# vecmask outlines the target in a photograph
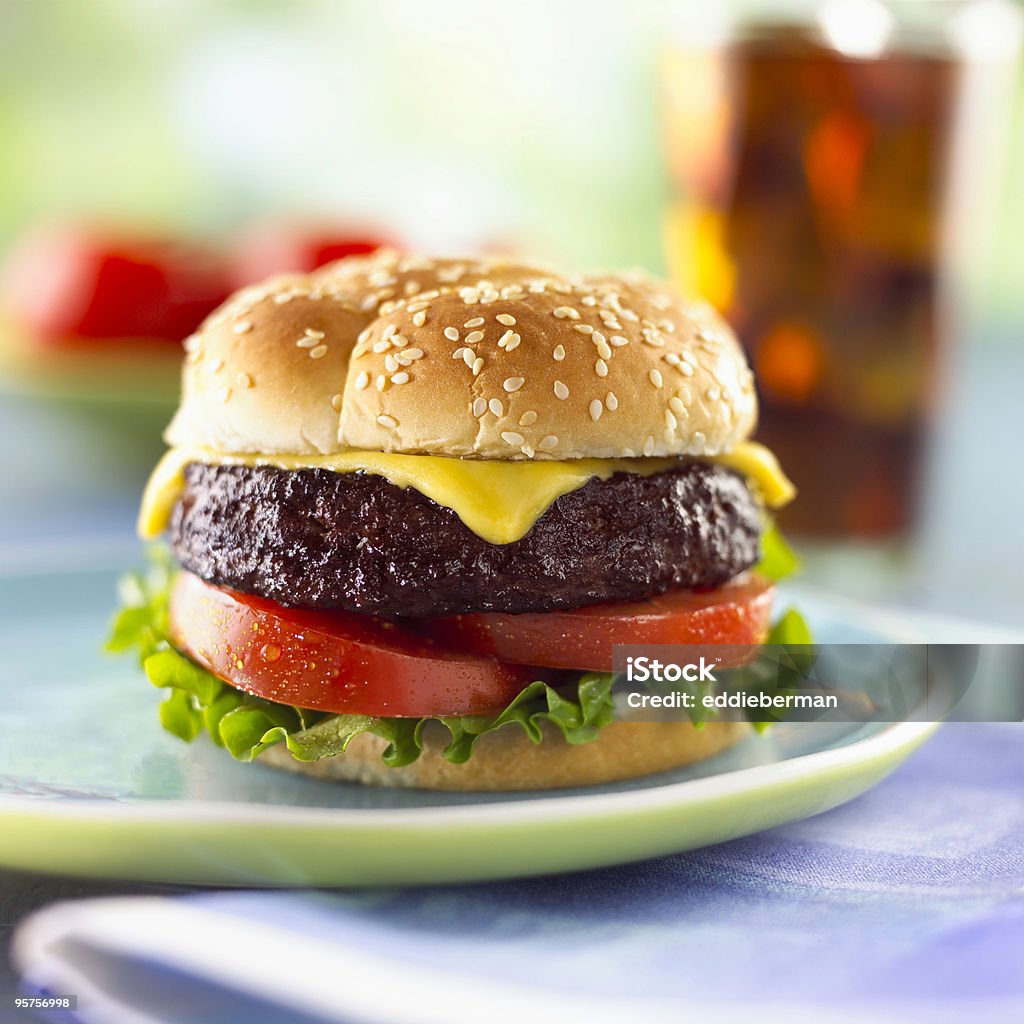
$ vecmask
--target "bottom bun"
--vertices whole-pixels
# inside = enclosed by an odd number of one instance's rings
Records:
[[[669,722],[615,722],[603,728],[597,740],[581,745],[569,745],[553,726],[544,723],[545,735],[542,743],[535,746],[521,729],[509,727],[479,737],[470,760],[463,764],[450,764],[441,753],[450,735],[440,723],[430,722],[424,732],[424,750],[417,762],[393,769],[380,760],[388,742],[369,733],[354,737],[345,753],[308,763],[295,760],[283,744],[273,746],[259,756],[259,762],[324,779],[355,781],[363,784],[456,791],[509,791],[586,786],[645,776],[709,758],[738,742],[750,730],[746,722],[709,723],[699,730],[689,723]]]

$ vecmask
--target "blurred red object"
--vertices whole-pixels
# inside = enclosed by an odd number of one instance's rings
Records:
[[[74,226],[38,230],[24,237],[11,251],[0,286],[4,310],[30,335],[51,346],[74,346],[84,341],[128,339],[160,339],[179,342],[194,331],[205,317],[226,298],[230,290],[224,259],[217,250],[197,243],[145,236],[119,236],[103,230]]]
[[[231,271],[233,287],[238,287],[257,282],[275,274],[293,272],[308,272],[326,264],[348,256],[369,254],[393,243],[376,230],[364,226],[329,224],[312,224],[299,222],[262,225],[241,236],[235,245]]]

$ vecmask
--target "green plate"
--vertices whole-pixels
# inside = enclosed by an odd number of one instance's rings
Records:
[[[156,721],[159,696],[130,661],[109,659],[98,650],[114,601],[115,566],[0,575],[0,863],[9,867],[107,878],[218,884],[341,885],[444,883],[539,874],[615,864],[713,844],[816,814],[849,800],[881,780],[933,732],[932,724],[789,724],[702,764],[638,780],[580,790],[501,795],[432,793],[323,782],[235,761],[204,739],[189,747],[161,731]],[[801,597],[821,641],[853,643],[896,639],[865,620],[859,627],[848,605]]]

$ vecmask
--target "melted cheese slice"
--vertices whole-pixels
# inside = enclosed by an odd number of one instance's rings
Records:
[[[465,525],[484,540],[497,545],[519,541],[557,498],[584,485],[590,478],[606,479],[619,471],[648,475],[669,469],[679,462],[674,458],[582,459],[567,461],[490,461],[358,451],[327,455],[228,454],[201,447],[181,447],[168,451],[154,469],[145,490],[138,520],[139,535],[148,540],[162,533],[184,486],[184,467],[194,462],[216,465],[270,466],[287,470],[318,468],[340,473],[360,471],[377,475],[402,488],[411,487],[438,503],[455,511]],[[772,454],[762,446],[748,441],[724,457],[702,460],[727,466],[749,477],[770,507],[786,503],[795,492]]]

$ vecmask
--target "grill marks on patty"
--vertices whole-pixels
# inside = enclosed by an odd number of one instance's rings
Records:
[[[649,476],[620,473],[604,481],[596,479],[556,500],[523,539],[503,546],[488,543],[469,530],[454,512],[413,489],[402,489],[376,475],[311,469],[291,471],[268,467],[189,465],[185,472],[185,489],[171,519],[171,541],[181,565],[209,582],[262,596],[294,608],[337,608],[380,615],[432,616],[474,611],[543,611],[602,602],[638,600],[677,588],[712,589],[752,566],[759,557],[760,511],[741,476],[716,465],[681,462],[678,468]]]

